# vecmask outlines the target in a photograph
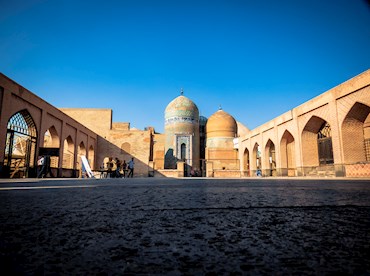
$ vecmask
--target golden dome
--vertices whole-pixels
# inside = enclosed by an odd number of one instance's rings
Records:
[[[219,110],[209,117],[206,126],[206,136],[207,138],[218,137],[235,137],[237,133],[237,125],[236,121],[231,115],[226,112],[222,110]]]

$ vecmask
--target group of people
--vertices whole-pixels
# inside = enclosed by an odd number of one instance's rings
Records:
[[[103,165],[101,169],[101,177],[107,178],[108,174],[110,178],[121,178],[130,177],[132,178],[134,173],[134,169],[135,163],[133,157],[127,164],[125,160],[124,159],[122,163],[118,158],[113,159],[111,156],[106,164],[103,163]]]

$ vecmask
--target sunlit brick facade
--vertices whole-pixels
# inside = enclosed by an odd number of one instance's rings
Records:
[[[112,121],[112,109],[102,109],[56,108],[4,75],[0,73],[0,177],[36,177],[37,158],[46,152],[51,155],[50,161],[51,167],[50,177],[77,177],[81,175],[81,156],[86,156],[92,168],[97,170],[106,163],[106,159],[110,157],[125,160],[135,157],[136,165],[135,171],[137,176],[168,176],[175,177],[192,175],[214,177],[296,176],[309,177],[370,177],[370,69],[343,83],[291,110],[252,130],[248,129],[224,111],[218,111],[208,119],[199,115],[198,106],[182,95],[169,104],[165,112],[165,133],[159,135],[151,126],[143,130],[131,129],[129,123]],[[173,164],[166,163],[166,155],[172,158]]]

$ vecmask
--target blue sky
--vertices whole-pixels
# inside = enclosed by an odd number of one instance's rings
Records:
[[[202,115],[208,117],[218,110],[219,105],[243,124],[252,129],[301,104],[370,68],[370,5],[364,0],[280,0],[260,0],[167,1],[123,0],[119,1],[37,0],[0,0],[0,71],[55,106],[62,107],[112,108],[114,122],[131,122],[131,127],[142,128],[153,125],[157,131],[162,132],[164,128],[164,109],[169,102],[180,94],[180,89],[184,88],[184,94],[196,103]]]

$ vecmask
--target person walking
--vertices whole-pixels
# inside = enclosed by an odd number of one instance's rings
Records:
[[[127,177],[129,178],[131,175],[131,179],[133,177],[134,169],[134,164],[135,166],[134,159],[133,157],[130,162],[129,160],[128,166],[129,172]]]

